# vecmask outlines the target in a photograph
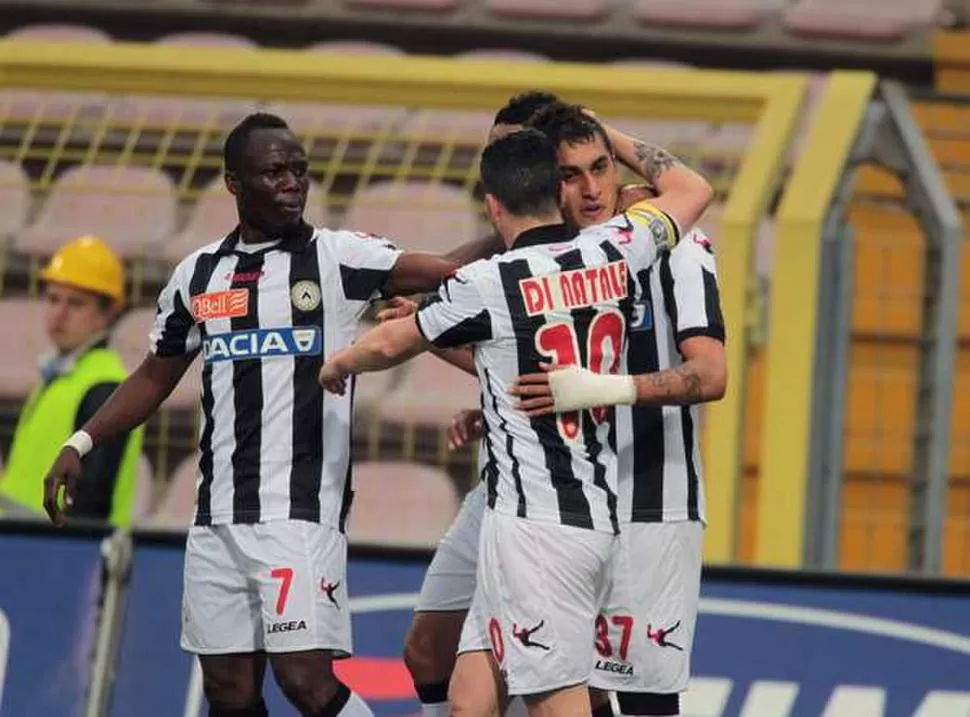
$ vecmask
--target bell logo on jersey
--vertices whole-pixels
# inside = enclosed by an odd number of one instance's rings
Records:
[[[249,307],[249,290],[244,288],[238,288],[225,291],[201,294],[191,297],[191,311],[197,322],[202,322],[215,319],[247,316]]]
[[[203,360],[208,363],[289,356],[302,356],[319,355],[322,351],[322,338],[320,329],[316,327],[299,327],[295,328],[266,329],[231,332],[209,336],[202,343]]]

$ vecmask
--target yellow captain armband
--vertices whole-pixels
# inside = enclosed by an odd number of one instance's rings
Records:
[[[650,200],[644,200],[632,205],[626,212],[631,222],[645,227],[648,229],[658,251],[670,250],[681,240],[681,231],[676,221],[666,213],[653,205]]]

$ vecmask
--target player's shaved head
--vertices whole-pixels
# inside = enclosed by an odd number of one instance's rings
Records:
[[[559,212],[559,203],[562,178],[555,146],[538,131],[528,129],[515,132],[496,140],[484,149],[479,170],[486,195],[491,195],[510,214],[517,217],[540,217]]]
[[[224,164],[227,172],[238,173],[245,165],[250,138],[253,133],[260,130],[290,130],[287,122],[282,118],[276,115],[268,113],[253,113],[248,115],[231,130],[226,138],[224,145]]]

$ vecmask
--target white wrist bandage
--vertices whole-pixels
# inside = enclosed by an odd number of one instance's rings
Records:
[[[64,443],[63,447],[71,447],[75,449],[82,458],[92,450],[93,446],[93,442],[89,434],[82,430],[80,430],[75,433]]]
[[[632,375],[607,375],[595,373],[583,368],[572,366],[562,370],[550,372],[549,383],[553,396],[556,411],[560,412],[591,408],[600,406],[632,404],[636,402],[636,387]]]

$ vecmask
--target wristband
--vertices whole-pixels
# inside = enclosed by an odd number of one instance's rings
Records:
[[[549,383],[554,402],[555,410],[559,412],[577,410],[610,405],[630,405],[636,402],[636,387],[633,377],[629,375],[616,375],[598,374],[579,367],[573,366],[549,373]]]
[[[78,453],[81,458],[85,457],[93,448],[93,441],[89,434],[83,430],[79,430],[72,435],[63,445],[63,447],[71,447]]]

